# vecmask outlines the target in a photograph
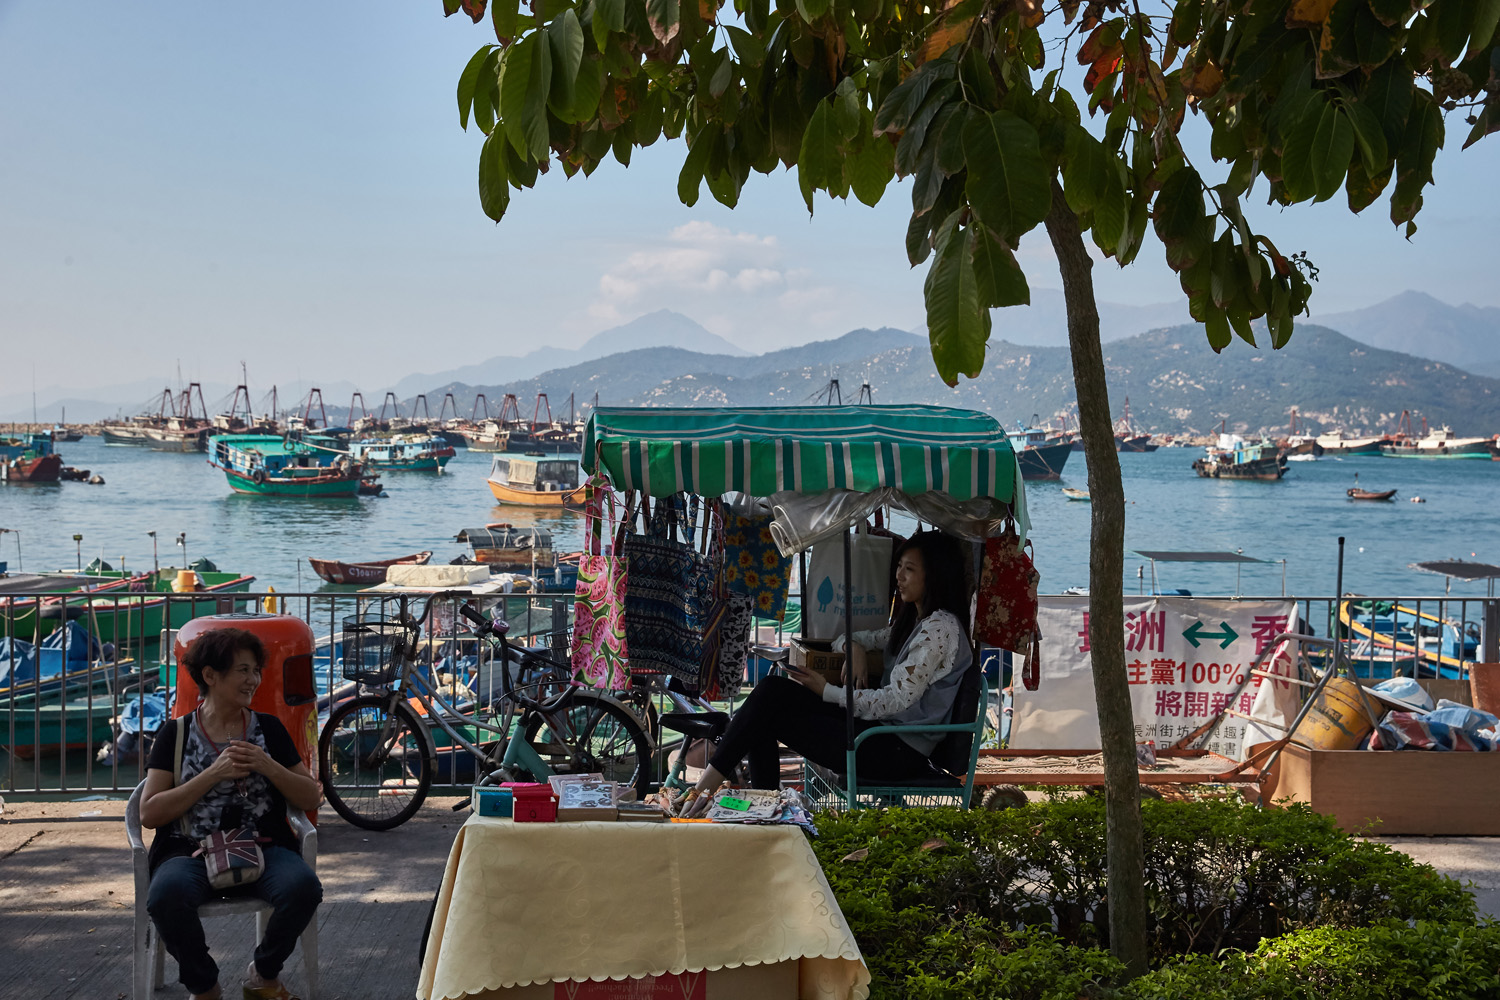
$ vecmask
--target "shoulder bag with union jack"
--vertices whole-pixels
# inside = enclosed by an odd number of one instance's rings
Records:
[[[216,831],[198,841],[199,847],[194,856],[202,856],[205,861],[208,879],[213,889],[222,890],[254,882],[260,877],[264,869],[264,854],[254,828],[246,824],[232,828]],[[196,711],[191,717],[182,717],[177,728],[175,753],[176,763],[176,782],[180,784],[185,734],[189,720],[197,721]],[[235,783],[240,796],[239,807],[242,815],[248,803],[245,799],[245,783],[243,779]],[[220,749],[207,734],[199,722],[201,735],[217,753]],[[248,722],[244,737],[248,739]]]

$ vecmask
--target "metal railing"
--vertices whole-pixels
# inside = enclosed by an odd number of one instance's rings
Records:
[[[176,630],[196,617],[274,609],[306,621],[313,630],[320,723],[335,700],[354,693],[340,670],[340,636],[344,617],[394,614],[393,595],[365,593],[173,593],[128,591],[128,580],[116,592],[0,594],[0,791],[11,794],[80,794],[127,791],[142,779],[152,724],[170,713],[165,701],[176,686],[177,666],[172,650]],[[1453,682],[1449,698],[1461,695],[1473,662],[1500,662],[1500,599],[1445,596],[1428,597],[1368,596],[1296,598],[1300,633],[1340,639],[1340,655],[1361,674],[1378,678],[1400,675],[1438,678]],[[479,603],[511,620],[511,639],[525,645],[548,645],[566,654],[573,596],[546,592],[532,595],[484,595]],[[487,651],[467,645],[454,608],[440,607],[422,628],[429,664],[483,671]],[[1280,601],[1286,597],[1240,599]]]

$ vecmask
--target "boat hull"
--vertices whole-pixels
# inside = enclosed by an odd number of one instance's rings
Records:
[[[1243,463],[1234,463],[1212,462],[1206,459],[1199,459],[1194,462],[1192,467],[1199,476],[1204,478],[1271,481],[1280,480],[1286,473],[1285,457],[1279,456],[1275,458],[1265,458]]]
[[[227,595],[247,591],[256,578],[229,573],[207,574],[206,590],[195,592],[191,600],[180,598],[169,601],[165,592],[154,588],[145,592],[128,593],[124,585],[102,593],[67,595],[67,609],[79,608],[83,613],[77,618],[100,642],[157,641],[163,629],[177,629],[194,618],[238,610],[241,603]],[[36,619],[36,606],[17,606],[12,614],[0,609],[0,632],[28,640],[50,635],[62,621],[61,616],[49,617],[44,604],[40,623]],[[61,601],[53,601],[52,606],[62,611]]]
[[[371,585],[384,582],[389,568],[395,565],[424,565],[431,559],[432,551],[425,551],[421,553],[395,559],[366,563],[350,563],[308,557],[308,561],[319,577],[330,583],[344,585]]]
[[[384,461],[367,457],[363,461],[368,470],[407,472],[441,472],[453,455],[452,448],[447,451],[411,459]]]
[[[63,464],[61,456],[54,453],[31,458],[18,458],[8,462],[0,461],[0,481],[19,483],[50,483],[59,481]]]
[[[1027,446],[1016,453],[1019,466],[1024,480],[1039,481],[1057,480],[1061,478],[1062,472],[1073,446],[1071,441],[1051,445]]]
[[[1388,444],[1381,447],[1381,453],[1384,457],[1447,460],[1486,460],[1491,458],[1491,449],[1487,441],[1473,444],[1463,444],[1455,447],[1425,448],[1413,445]]]
[[[520,489],[511,485],[500,483],[492,479],[487,479],[487,483],[496,501],[501,504],[562,509],[571,507],[575,508],[580,507],[583,501],[583,489],[543,491]]]
[[[1450,679],[1460,679],[1466,676],[1468,667],[1477,657],[1477,641],[1462,635],[1454,624],[1431,614],[1398,604],[1383,612],[1356,601],[1343,601],[1339,608],[1339,621],[1344,634],[1371,647],[1372,652],[1367,661],[1407,660],[1416,662],[1418,676],[1435,676]]]
[[[148,430],[145,434],[145,440],[140,443],[151,450],[174,453],[197,453],[206,451],[206,442],[210,430],[206,429],[201,432],[193,433],[180,433],[168,431],[158,431]]]
[[[1150,442],[1149,435],[1136,435],[1132,436],[1116,436],[1116,447],[1118,452],[1141,453],[1154,452],[1158,446]]]
[[[235,492],[250,495],[295,497],[299,498],[322,497],[355,497],[360,484],[360,475],[356,472],[345,475],[288,478],[268,477],[259,482],[234,470],[225,469],[226,478],[231,489]]]

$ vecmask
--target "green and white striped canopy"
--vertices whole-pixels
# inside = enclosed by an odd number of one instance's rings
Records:
[[[889,487],[910,496],[939,491],[960,502],[982,497],[1011,505],[1021,484],[1015,453],[1004,430],[992,416],[974,411],[922,405],[741,408],[598,408],[585,430],[581,461],[586,472],[605,474],[617,490],[637,490],[657,498],[683,491],[714,497],[733,491],[763,497],[785,491],[816,493],[837,489],[866,492]]]

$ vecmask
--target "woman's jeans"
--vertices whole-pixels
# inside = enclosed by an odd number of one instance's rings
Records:
[[[254,952],[254,962],[261,977],[276,979],[322,899],[321,883],[299,854],[280,846],[263,847],[265,867],[258,881],[221,893],[209,885],[204,858],[178,856],[162,862],[152,877],[146,906],[167,950],[179,964],[181,984],[193,993],[210,992],[218,981],[218,967],[210,955],[197,908],[220,896],[254,896],[266,900],[273,908],[265,933]]]

